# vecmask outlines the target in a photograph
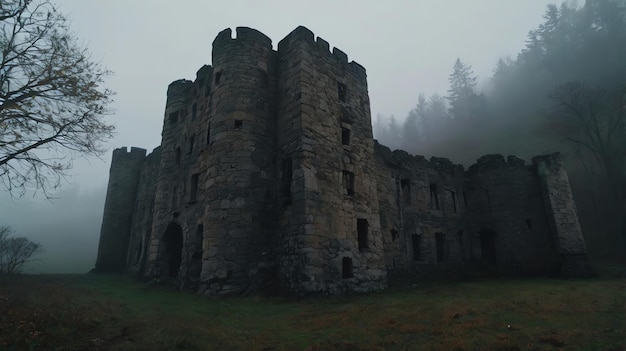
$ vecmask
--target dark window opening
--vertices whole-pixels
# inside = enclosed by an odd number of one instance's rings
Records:
[[[234,128],[236,129],[240,129],[242,127],[243,123],[243,121],[241,120],[235,120],[234,124]]]
[[[354,195],[354,173],[347,171],[343,170],[343,185],[347,195],[351,196]]]
[[[436,184],[430,184],[430,199],[431,209],[433,209],[440,210],[439,199],[438,200],[437,188]]]
[[[289,156],[288,158],[283,158],[281,162],[281,194],[283,198],[283,204],[287,205],[291,204],[291,185],[293,173],[292,166],[292,160]]]
[[[343,127],[342,128],[342,145],[346,145],[346,146],[350,145],[350,140],[351,130],[347,128]]]
[[[170,124],[174,124],[177,123],[179,114],[179,112],[177,111],[169,114],[169,120]]]
[[[532,230],[532,223],[531,219],[526,219],[525,221],[528,229],[531,230]]]
[[[443,233],[436,233],[435,236],[436,243],[436,247],[437,261],[444,261],[445,257],[445,237]]]
[[[189,154],[192,154],[194,146],[195,135],[192,135],[189,140]]]
[[[345,258],[342,258],[342,279],[346,279],[354,277],[353,276],[353,265],[352,258],[347,257],[343,257]]]
[[[198,185],[199,178],[199,174],[193,174],[191,178],[191,186],[190,201],[193,202],[197,201]]]
[[[359,250],[363,251],[367,249],[368,247],[368,223],[366,219],[357,219],[357,224],[358,244]]]
[[[457,212],[456,195],[457,194],[453,191],[450,191],[452,203],[453,205],[453,212]]]
[[[197,103],[194,103],[192,106],[191,118],[194,119],[196,118],[197,112]]]
[[[421,242],[422,238],[421,235],[419,235],[415,234],[411,236],[412,240],[413,258],[414,261],[418,261],[421,260]]]
[[[400,185],[401,183],[402,194],[403,200],[405,204],[410,205],[411,203],[411,188],[410,179],[401,179]]]
[[[220,84],[221,76],[222,76],[222,72],[220,71],[215,74],[214,83],[216,85]]]
[[[170,277],[176,278],[179,272],[182,260],[183,236],[182,228],[177,224],[172,222],[167,228],[165,233],[164,233],[162,242],[163,248],[162,250],[165,267],[165,273]]]
[[[395,241],[398,237],[398,231],[397,231],[394,229],[392,229],[391,232],[392,241]]]
[[[497,260],[496,259],[496,233],[490,230],[480,231],[481,256],[481,260],[486,263],[490,265],[496,265]]]
[[[347,89],[345,84],[339,82],[337,83],[338,89],[338,96],[340,101],[344,102],[346,101],[346,97]]]
[[[197,227],[196,233],[196,237],[198,242],[198,244],[202,245],[204,231],[203,226],[202,224],[198,224]]]
[[[468,208],[468,203],[466,191],[463,191],[462,196],[463,194],[463,201],[465,208]]]
[[[177,147],[175,151],[175,162],[177,165],[181,163],[181,151],[180,147]]]
[[[211,128],[210,123],[207,127],[206,140],[206,144],[209,145],[210,145],[211,140],[210,138],[211,132]]]

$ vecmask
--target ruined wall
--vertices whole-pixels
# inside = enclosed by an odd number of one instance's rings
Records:
[[[555,273],[558,268],[552,237],[535,168],[524,165],[524,161],[510,155],[506,161],[502,155],[488,155],[480,158],[477,163],[469,168],[467,197],[469,214],[468,223],[472,253],[474,257],[502,271],[524,273],[548,274]]]
[[[335,293],[347,290],[365,291],[378,290],[384,288],[386,272],[384,268],[382,240],[379,221],[371,124],[365,69],[353,61],[349,63],[346,54],[335,48],[330,53],[328,43],[303,27],[299,27],[279,43],[279,110],[277,122],[279,156],[283,166],[281,171],[284,191],[280,224],[284,253],[279,259],[282,281],[293,291],[322,291]]]
[[[133,147],[128,151],[126,147],[121,147],[113,151],[106,197],[97,258],[95,267],[98,272],[122,272],[126,267],[126,258],[134,210],[136,203],[136,197],[140,176],[141,169],[147,150]]]

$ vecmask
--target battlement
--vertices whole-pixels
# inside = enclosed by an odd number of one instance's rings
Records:
[[[180,80],[176,80],[169,84],[167,91],[167,95],[168,99],[176,97],[182,97],[180,96],[186,94],[188,88],[191,86],[192,82],[188,80],[184,79],[178,79]]]
[[[247,27],[236,27],[236,36],[232,38],[232,31],[230,28],[226,28],[217,35],[213,42],[213,50],[219,49],[224,46],[230,45],[236,42],[243,45],[260,45],[272,50],[272,40],[264,34],[257,30]]]
[[[122,146],[122,147],[114,149],[113,152],[113,158],[119,157],[123,157],[127,155],[139,157],[145,157],[146,155],[147,150],[142,148],[134,147],[130,147],[130,152],[126,146]]]
[[[288,52],[292,46],[300,43],[304,43],[318,51],[323,53],[334,60],[337,64],[346,65],[357,75],[365,79],[366,75],[366,71],[364,67],[354,61],[349,62],[347,54],[341,50],[335,47],[330,52],[330,46],[328,42],[320,37],[315,37],[314,33],[305,27],[299,26],[290,33],[282,40],[278,43],[278,51]]]

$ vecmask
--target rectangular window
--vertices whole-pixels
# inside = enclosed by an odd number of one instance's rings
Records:
[[[243,121],[241,120],[235,120],[234,124],[234,128],[236,129],[240,129],[242,127],[243,123]]]
[[[411,203],[411,194],[410,179],[402,179],[401,182],[402,197],[405,204],[410,205]]]
[[[369,225],[366,219],[357,219],[357,226],[358,244],[359,250],[363,251],[367,249],[368,247],[368,227]]]
[[[450,191],[451,199],[453,206],[453,212],[456,213],[457,211],[456,197],[456,193],[454,191]]]
[[[354,173],[347,171],[343,170],[343,185],[347,195],[351,196],[354,195]]]
[[[414,261],[418,261],[421,260],[421,235],[419,235],[415,234],[411,236],[412,240],[413,258]]]
[[[353,265],[352,258],[347,257],[343,257],[342,260],[342,279],[346,279],[354,277],[353,276]]]
[[[220,71],[215,74],[214,83],[216,85],[220,84],[221,76],[222,76],[222,72]]]
[[[349,146],[350,144],[350,142],[351,130],[347,128],[343,127],[342,128],[342,145]]]
[[[340,82],[337,82],[338,90],[338,97],[340,101],[344,102],[346,101],[346,97],[347,91],[346,85]]]
[[[191,188],[190,201],[193,202],[197,201],[198,186],[199,174],[193,174],[191,178]]]
[[[211,145],[210,144],[211,138],[210,140],[211,132],[211,128],[210,124],[208,124],[207,129],[206,137],[206,141],[207,145]]]
[[[441,210],[440,209],[439,201],[438,199],[437,188],[436,184],[430,184],[430,199],[431,209]]]

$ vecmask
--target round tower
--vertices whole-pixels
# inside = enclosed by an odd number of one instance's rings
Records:
[[[96,266],[96,272],[122,272],[126,264],[127,252],[141,169],[146,155],[146,150],[134,147],[128,152],[126,147],[114,149],[113,153],[102,224]]]
[[[208,151],[208,162],[206,192],[205,233],[202,281],[205,294],[218,294],[243,291],[255,283],[260,266],[266,266],[270,259],[269,250],[270,235],[273,231],[273,180],[275,147],[274,140],[276,81],[276,54],[268,37],[254,29],[239,27],[233,40],[230,28],[222,31],[213,42],[213,77],[210,107],[211,142]]]

